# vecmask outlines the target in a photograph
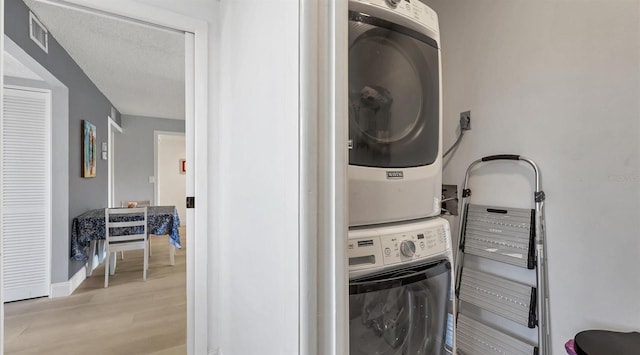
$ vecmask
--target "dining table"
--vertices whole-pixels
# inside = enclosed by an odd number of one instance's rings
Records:
[[[71,255],[74,260],[87,262],[87,276],[90,276],[97,263],[102,263],[104,256],[103,252],[106,233],[105,228],[105,209],[101,208],[88,211],[74,218],[72,222],[71,233]],[[175,206],[151,206],[147,208],[147,225],[148,234],[153,235],[169,235],[170,253],[170,265],[175,265],[175,249],[182,247],[179,234],[180,218]]]

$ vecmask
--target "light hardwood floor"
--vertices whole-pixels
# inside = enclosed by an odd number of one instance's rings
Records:
[[[104,288],[104,266],[98,266],[90,277],[69,297],[51,299],[45,298],[9,303],[5,304],[5,354],[62,354],[66,355],[107,354],[127,354],[180,355],[186,354],[186,288],[185,231],[182,226],[180,232],[183,249],[176,251],[175,266],[169,266],[169,250],[167,236],[151,237],[153,254],[149,260],[149,269],[146,282],[142,280],[142,251],[125,251],[125,260],[118,260],[116,274],[109,277],[109,288]]]

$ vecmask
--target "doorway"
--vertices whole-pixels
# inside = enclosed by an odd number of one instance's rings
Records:
[[[146,5],[106,4],[99,9],[90,5],[76,6],[72,0],[67,2],[46,2],[67,9],[94,12],[100,16],[113,17],[148,25],[155,25],[183,32],[185,37],[185,65],[186,81],[185,85],[186,107],[186,137],[187,147],[186,158],[191,161],[192,170],[186,172],[187,192],[190,196],[195,196],[196,184],[194,173],[196,167],[206,171],[206,142],[203,138],[207,129],[201,129],[199,134],[196,128],[206,126],[207,106],[207,87],[208,69],[205,61],[195,61],[195,52],[207,52],[207,24],[203,21],[164,11],[159,13],[153,6]],[[189,354],[202,353],[206,348],[207,320],[205,311],[196,311],[206,309],[207,291],[206,273],[195,274],[194,270],[199,264],[201,269],[206,269],[206,240],[198,241],[199,251],[187,252],[187,348]],[[190,208],[186,213],[185,219],[191,227],[187,235],[187,245],[194,246],[195,232],[206,230],[206,220],[203,213]],[[196,139],[204,149],[196,157],[195,152]],[[111,192],[107,192],[107,203],[114,204]],[[202,205],[207,204],[207,196],[197,198]],[[198,333],[194,332],[197,325]],[[113,144],[108,145],[115,148]]]
[[[186,140],[184,133],[157,131],[154,134],[154,147],[155,193],[154,200],[156,205],[164,206],[167,205],[175,205],[180,216],[186,216],[186,206],[184,202],[186,198],[186,173],[187,167],[185,146]],[[186,222],[181,224],[186,227]]]

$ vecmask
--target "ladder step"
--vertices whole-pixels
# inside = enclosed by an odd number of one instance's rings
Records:
[[[466,213],[466,222],[464,228],[464,252],[470,254],[506,263],[525,268],[533,269],[535,265],[534,234],[531,226],[534,221],[532,210],[524,209],[487,206],[470,204]]]
[[[462,269],[461,281],[459,292],[459,299],[463,301],[474,305],[525,326],[533,329],[536,325],[536,318],[535,314],[536,306],[536,288],[475,270],[467,267]]]
[[[533,355],[538,353],[536,347],[511,336],[503,333],[468,317],[463,314],[459,314],[457,321],[457,334],[456,343],[458,354],[471,355]]]

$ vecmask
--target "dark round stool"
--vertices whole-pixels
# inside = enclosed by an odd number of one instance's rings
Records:
[[[587,330],[577,334],[574,339],[575,350],[578,355],[640,355],[640,333],[636,332],[625,333],[600,330]]]

